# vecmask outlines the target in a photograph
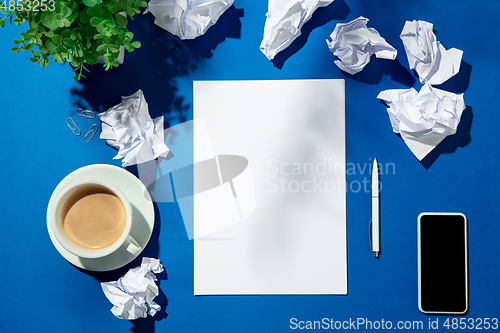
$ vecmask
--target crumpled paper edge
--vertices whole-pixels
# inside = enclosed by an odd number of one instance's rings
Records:
[[[140,88],[137,92],[129,96],[122,96],[122,102],[97,115],[103,124],[101,124],[102,130],[99,138],[106,140],[107,144],[118,149],[118,153],[112,159],[119,159],[123,158],[122,163],[123,167],[129,166],[155,159],[159,157],[166,157],[171,150],[165,145],[164,128],[164,121],[163,116],[158,117],[153,120],[150,116],[147,102],[146,102],[143,91]],[[116,128],[106,122],[110,113],[120,113],[120,118],[125,110],[129,111],[127,117],[134,117],[141,111],[145,111],[144,117],[145,123],[138,122],[143,126],[150,125],[151,134],[148,138],[140,137],[130,137],[127,133],[127,127],[122,127]],[[146,160],[137,160],[137,154],[128,154],[132,151],[140,150],[147,149],[149,156]],[[134,108],[132,109],[126,107],[127,103],[135,104]],[[126,150],[123,142],[127,142],[128,146]],[[115,135],[108,135],[112,132]],[[140,109],[144,106],[143,110]]]
[[[460,68],[463,51],[453,48],[446,50],[442,44],[438,41],[433,31],[433,24],[425,21],[414,21],[406,21],[400,36],[404,46],[410,68],[415,70],[419,77],[421,83],[428,83],[432,85],[438,85],[443,83],[458,73]],[[427,46],[426,48],[433,51],[429,53],[424,52],[424,41]],[[415,43],[416,37],[420,42]]]
[[[380,92],[377,98],[385,101],[388,106],[387,110],[390,120],[394,132],[400,134],[406,144],[418,160],[420,161],[426,156],[443,140],[448,136],[455,134],[460,122],[465,105],[463,97],[463,94],[456,94],[434,88],[426,83],[418,93],[413,88],[407,89],[391,89]],[[410,97],[417,101],[422,94],[434,94],[437,99],[445,111],[451,113],[457,119],[457,124],[455,128],[449,129],[447,134],[437,133],[433,132],[431,126],[428,133],[418,133],[420,137],[407,130],[401,129],[401,124],[398,118],[396,109],[400,108],[398,105],[401,95],[410,94]],[[421,113],[416,113],[408,116],[416,118],[421,118]],[[439,128],[439,130],[447,131],[447,128]]]
[[[394,60],[397,55],[397,50],[388,43],[385,40],[378,32],[376,29],[367,27],[368,19],[361,16],[347,23],[338,23],[330,36],[331,41],[326,40],[328,46],[330,50],[339,60],[335,60],[334,63],[342,70],[352,75],[356,74],[363,70],[366,65],[370,62],[370,59],[373,54],[378,58]],[[352,53],[351,49],[342,48],[341,45],[344,35],[360,29],[366,30],[364,34],[370,34],[370,38],[366,38],[358,46],[362,44],[365,49],[369,44],[369,50],[363,53],[364,61],[359,61],[355,64],[349,64],[344,62],[343,59],[346,54]],[[338,38],[340,34],[342,38]]]
[[[188,0],[184,1],[170,0],[149,0],[148,9],[143,13],[151,12],[155,18],[154,23],[163,29],[177,36],[182,40],[193,39],[205,34],[218,20],[223,13],[233,4],[234,0],[210,0],[205,2]],[[200,12],[209,12],[213,17],[200,15]],[[190,8],[193,2],[197,3],[196,7]]]
[[[264,29],[264,35],[260,47],[261,52],[270,60],[273,60],[277,54],[285,49],[296,39],[301,35],[301,30],[304,24],[309,21],[316,9],[320,7],[326,7],[335,0],[292,0],[286,11],[283,11],[283,15],[279,16],[273,12],[272,4],[273,0],[269,0]],[[281,40],[285,36],[284,40],[278,44],[275,43],[279,35]]]
[[[121,303],[121,307],[114,305],[110,311],[118,318],[132,320],[139,318],[145,318],[148,314],[154,316],[157,312],[161,310],[161,306],[152,300],[159,294],[159,289],[156,283],[150,284],[146,288],[150,290],[150,295],[155,295],[152,297],[144,298],[144,301],[137,298],[146,292],[136,292],[131,295],[126,292],[127,286],[123,283],[124,279],[129,279],[135,275],[146,277],[151,281],[158,281],[154,273],[160,273],[165,269],[158,259],[143,257],[141,265],[137,267],[129,269],[129,271],[117,281],[106,282],[100,283],[105,295],[112,304]]]

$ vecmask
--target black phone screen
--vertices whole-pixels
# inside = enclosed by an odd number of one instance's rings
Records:
[[[467,260],[466,219],[462,214],[452,215],[445,214],[441,215],[428,214],[420,215],[420,251],[419,255],[420,279],[420,309],[424,312],[463,313],[467,311]]]

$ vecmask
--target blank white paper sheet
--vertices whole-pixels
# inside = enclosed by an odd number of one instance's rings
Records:
[[[343,80],[271,80],[267,81],[194,81],[194,121],[204,126],[194,126],[194,162],[206,159],[204,145],[209,144],[215,157],[213,176],[218,174],[220,186],[194,196],[194,295],[322,294],[347,294],[346,217],[345,140],[345,98]],[[212,224],[224,227],[213,233],[207,232]],[[193,183],[197,184],[204,175],[195,172]]]

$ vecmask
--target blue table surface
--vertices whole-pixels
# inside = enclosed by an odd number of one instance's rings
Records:
[[[183,41],[154,25],[152,14],[140,15],[128,24],[143,47],[125,55],[125,64],[106,73],[100,66],[93,66],[87,78],[79,82],[73,80],[70,66],[53,63],[43,69],[28,61],[29,53],[11,53],[12,42],[26,26],[7,26],[0,30],[1,88],[1,118],[0,143],[2,147],[0,206],[1,275],[0,332],[278,332],[292,330],[291,318],[301,321],[350,321],[365,320],[380,324],[390,321],[394,329],[400,320],[406,326],[421,321],[426,329],[436,318],[442,330],[448,316],[430,316],[420,313],[417,306],[417,215],[424,211],[457,211],[466,214],[469,222],[469,313],[454,320],[471,322],[500,316],[500,230],[499,215],[500,163],[498,127],[499,58],[500,2],[493,0],[478,2],[445,0],[397,1],[337,0],[329,6],[318,10],[304,27],[302,35],[272,63],[259,51],[267,10],[267,0],[236,0],[234,4],[204,36],[191,41]],[[192,119],[192,84],[194,80],[241,80],[245,79],[346,79],[346,154],[348,167],[347,218],[348,296],[193,296],[193,242],[187,238],[177,205],[172,203],[158,203],[155,207],[158,222],[144,255],[159,258],[167,270],[158,280],[162,291],[156,300],[163,308],[155,317],[133,321],[116,319],[109,310],[112,306],[101,290],[100,282],[114,280],[139,263],[140,257],[124,268],[112,272],[94,273],[75,268],[59,254],[49,239],[45,218],[47,204],[54,188],[65,175],[82,166],[103,163],[121,166],[121,162],[112,159],[117,152],[96,136],[89,144],[71,133],[64,122],[79,105],[101,112],[142,88],[154,118],[163,114],[171,126]],[[438,88],[464,94],[466,107],[456,134],[447,138],[420,163],[401,140],[393,133],[385,107],[376,97],[380,91],[395,88],[421,87],[407,60],[399,35],[406,20],[422,20],[433,23],[438,40],[448,49],[454,47],[464,51],[460,73]],[[395,61],[373,58],[362,72],[353,76],[339,70],[325,42],[337,24],[350,21],[360,16],[370,18],[368,26],[376,29],[399,52]],[[376,261],[369,247],[368,226],[371,213],[370,193],[359,187],[369,177],[368,168],[374,157],[390,169],[382,170],[381,229],[382,257]],[[91,127],[93,120],[78,119],[81,128]]]

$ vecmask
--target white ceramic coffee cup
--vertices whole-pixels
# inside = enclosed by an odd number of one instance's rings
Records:
[[[49,207],[48,216],[48,221],[55,237],[61,246],[69,252],[81,258],[101,258],[111,254],[117,251],[122,247],[135,256],[140,253],[142,249],[130,234],[132,223],[132,210],[131,205],[124,194],[116,187],[109,183],[98,180],[85,180],[74,183],[63,189],[55,199],[55,204]],[[126,217],[125,226],[123,231],[118,240],[109,246],[99,249],[87,249],[79,246],[70,240],[63,229],[62,222],[62,210],[66,201],[73,193],[82,188],[89,186],[97,186],[105,188],[117,196],[121,202],[124,208]]]

